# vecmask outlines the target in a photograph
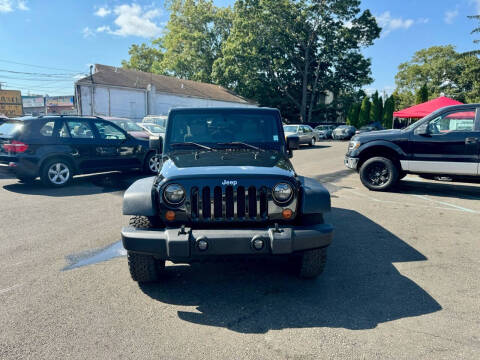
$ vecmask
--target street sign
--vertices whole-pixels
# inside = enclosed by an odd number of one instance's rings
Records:
[[[0,113],[4,114],[8,117],[17,117],[23,115],[23,111],[22,100],[20,91],[12,90],[0,90]]]

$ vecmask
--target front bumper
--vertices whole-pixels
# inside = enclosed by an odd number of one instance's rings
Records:
[[[357,168],[359,160],[358,158],[348,157],[350,156],[345,156],[344,161],[345,166],[348,168],[355,170],[357,170]]]
[[[184,232],[179,228],[162,230],[141,230],[130,227],[124,227],[121,232],[124,248],[129,251],[153,255],[158,258],[175,261],[183,261],[187,262],[211,256],[246,255],[272,255],[289,254],[299,251],[327,247],[331,243],[333,235],[333,226],[326,224],[319,224],[311,226],[287,227],[256,229],[211,229],[195,230],[186,228]],[[263,239],[264,247],[257,251],[253,245],[253,240]],[[207,241],[208,245],[206,250],[201,251],[197,245],[199,240]]]

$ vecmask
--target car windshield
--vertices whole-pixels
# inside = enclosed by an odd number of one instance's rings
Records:
[[[127,120],[112,120],[112,122],[113,122],[124,130],[128,132],[131,131],[143,131],[143,129],[138,125],[135,122]]]
[[[278,126],[276,117],[270,114],[256,113],[245,113],[239,112],[225,113],[214,112],[210,113],[177,113],[170,116],[166,144],[174,144],[191,142],[215,148],[241,148],[237,143],[244,143],[265,148],[274,148],[280,146],[280,139]],[[247,145],[242,147],[248,149]]]
[[[158,116],[160,117],[152,117],[144,118],[143,121],[145,123],[150,123],[158,125],[164,128],[166,128],[166,125],[167,117],[163,116]]]
[[[20,122],[8,122],[8,121],[0,125],[0,137],[9,138],[13,137],[16,134],[22,131],[24,124]]]
[[[298,128],[298,126],[286,125],[288,126],[284,126],[284,132],[289,132],[296,133]]]
[[[166,129],[158,125],[154,124],[143,124],[143,127],[150,131],[150,132],[155,133],[164,133]]]

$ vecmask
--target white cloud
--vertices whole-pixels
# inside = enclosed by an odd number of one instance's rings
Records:
[[[160,27],[154,20],[160,16],[161,14],[160,10],[156,9],[149,10],[145,7],[143,7],[133,2],[130,6],[127,4],[116,6],[113,11],[116,17],[114,21],[116,28],[112,29],[108,26],[102,26],[97,28],[97,32],[106,32],[114,35],[126,37],[127,36],[135,36],[148,38],[160,35],[162,29]]]
[[[431,20],[428,18],[420,18],[416,20],[412,19],[404,19],[400,17],[396,18],[392,17],[390,11],[387,11],[375,17],[377,22],[382,29],[382,36],[384,37],[388,35],[391,31],[402,29],[407,30],[415,24],[426,24]]]
[[[20,10],[25,11],[29,10],[26,0],[0,0],[0,13],[6,13],[14,11],[16,9]]]
[[[445,14],[444,19],[445,23],[450,24],[452,24],[453,23],[455,18],[459,15],[459,11],[458,9],[454,9],[456,10],[446,11]]]
[[[86,38],[92,37],[96,35],[95,34],[92,29],[91,30],[88,26],[86,27],[82,30],[83,37]]]
[[[106,7],[101,7],[97,9],[97,11],[93,14],[100,17],[104,17],[110,14],[111,14],[111,10],[108,7],[104,6]]]

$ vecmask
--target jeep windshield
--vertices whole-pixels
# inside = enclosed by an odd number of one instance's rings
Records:
[[[168,125],[166,137],[166,151],[180,148],[182,143],[194,143],[216,149],[240,149],[245,151],[263,149],[273,149],[280,150],[283,145],[277,118],[272,113],[237,112],[233,111],[213,112],[185,113],[181,112],[172,114]]]

